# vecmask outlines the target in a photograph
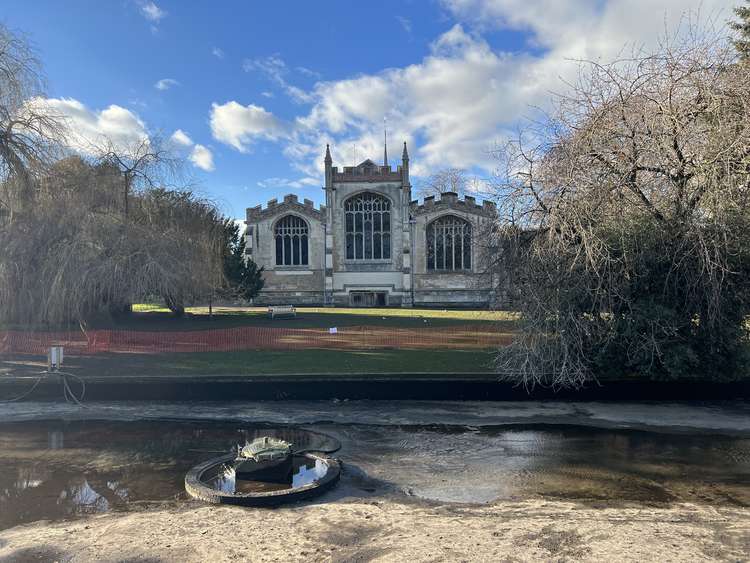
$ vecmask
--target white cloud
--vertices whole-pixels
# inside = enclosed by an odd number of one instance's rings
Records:
[[[261,91],[261,96],[268,98],[273,98],[274,96],[273,92],[267,91],[263,91],[262,93]]]
[[[241,152],[247,152],[251,144],[258,138],[273,140],[288,137],[290,127],[262,107],[252,104],[244,106],[235,101],[231,101],[223,104],[212,104],[210,116],[210,125],[214,138],[233,147]]]
[[[306,104],[310,103],[314,101],[314,96],[307,92],[302,89],[295,86],[287,85],[285,89],[286,93],[294,102],[302,104]]]
[[[159,23],[167,14],[167,12],[157,6],[154,2],[147,0],[139,2],[141,14],[148,20],[155,23]]]
[[[298,189],[307,186],[320,186],[320,179],[309,177],[304,177],[297,180],[293,180],[281,177],[272,177],[257,182],[257,185],[262,188],[274,189],[287,188],[291,188]]]
[[[172,142],[178,145],[185,146],[192,146],[193,142],[191,138],[183,131],[181,129],[177,129],[170,138]]]
[[[736,1],[726,0],[605,0],[580,0],[576,2],[563,2],[556,0],[539,0],[532,2],[525,0],[442,0],[443,4],[459,19],[480,28],[507,28],[531,32],[534,43],[550,50],[542,57],[549,61],[563,62],[564,58],[611,58],[617,56],[625,45],[654,47],[664,32],[676,30],[686,16],[699,17],[703,22],[710,21],[723,25]]]
[[[180,129],[176,129],[169,139],[173,149],[177,153],[187,157],[196,167],[209,172],[215,169],[213,161],[213,154],[210,149],[203,145],[194,143],[188,134]]]
[[[245,219],[233,219],[234,223],[238,225],[239,229],[239,232],[240,236],[243,236],[246,230],[246,228]]]
[[[394,17],[396,18],[396,19],[399,23],[406,33],[410,34],[412,31],[412,25],[411,21],[407,18],[403,16],[398,15]]]
[[[180,84],[177,80],[170,78],[161,79],[154,84],[154,87],[159,90],[164,91],[169,89],[172,87],[180,85]]]
[[[211,120],[215,138],[240,150],[246,150],[248,142],[258,138],[285,141],[284,153],[298,169],[311,176],[319,174],[322,163],[322,148],[327,140],[332,142],[337,163],[350,164],[368,157],[377,158],[382,154],[382,120],[387,114],[392,142],[391,161],[399,159],[402,140],[412,142],[418,135],[423,141],[420,147],[412,147],[414,172],[418,174],[430,167],[479,165],[488,169],[493,165],[488,153],[499,131],[498,125],[508,116],[520,114],[526,106],[523,92],[513,92],[511,87],[519,71],[507,55],[496,53],[480,38],[468,33],[458,24],[434,43],[431,54],[420,63],[344,80],[317,83],[307,95],[314,103],[309,113],[298,117],[293,124],[282,124],[275,116],[256,106],[243,107],[236,103],[221,127],[214,127],[219,106],[214,105]],[[264,60],[264,67],[270,72],[283,68],[279,60]],[[247,126],[239,127],[241,113],[246,113]],[[254,61],[251,68],[259,68]]]
[[[296,69],[299,73],[314,79],[318,79],[322,78],[321,73],[305,67],[303,66],[297,66]]]
[[[38,111],[44,111],[61,119],[64,124],[68,146],[74,151],[87,155],[93,155],[111,146],[116,150],[127,151],[144,142],[149,142],[150,137],[147,127],[137,114],[126,108],[113,104],[102,110],[89,109],[78,100],[67,98],[35,98],[26,103]],[[207,171],[214,170],[213,155],[210,149],[200,144],[195,144],[188,134],[181,129],[176,129],[169,138],[167,147],[176,153],[187,157],[197,167]]]
[[[388,116],[392,163],[400,156],[401,142],[405,140],[412,144],[413,170],[415,174],[426,173],[427,169],[445,166],[478,166],[487,169],[493,166],[489,151],[502,131],[502,124],[515,118],[525,110],[528,92],[518,91],[514,86],[521,80],[522,64],[508,55],[494,52],[483,39],[457,25],[434,41],[429,56],[419,63],[402,68],[389,69],[374,75],[363,75],[350,79],[318,83],[312,92],[315,102],[309,114],[300,118],[293,141],[285,149],[288,156],[298,158],[297,167],[307,172],[320,167],[320,153],[326,139],[332,141],[337,162],[349,164],[367,157],[378,158],[382,153],[382,118]],[[416,137],[421,141],[418,147],[411,143]],[[312,156],[313,162],[302,160]]]
[[[214,171],[213,154],[206,146],[200,144],[196,144],[193,149],[189,157],[190,161],[197,167],[205,171]]]
[[[220,59],[223,59],[225,55],[223,51],[223,50],[218,47],[213,47],[212,51],[212,55]]]
[[[309,103],[314,100],[311,95],[300,88],[289,83],[285,77],[289,74],[289,70],[285,62],[277,55],[271,55],[271,56],[253,59],[245,59],[243,62],[243,70],[246,72],[260,72],[277,85],[294,101],[298,103]],[[298,72],[309,77],[320,77],[318,73],[304,67],[296,67]]]
[[[103,147],[111,143],[115,148],[122,149],[141,143],[148,138],[147,128],[143,121],[132,111],[118,105],[111,105],[102,110],[93,110],[88,108],[78,100],[67,98],[36,98],[27,102],[38,110],[46,111],[63,119],[67,130],[68,142],[72,149],[82,153],[93,153],[97,147]]]
[[[283,85],[283,77],[287,72],[287,67],[285,62],[277,55],[271,55],[271,56],[253,59],[245,59],[243,62],[243,71],[250,72],[258,71],[266,75],[275,82]]]
[[[413,174],[426,175],[438,167],[475,167],[490,172],[495,165],[489,151],[527,116],[549,104],[550,92],[564,90],[564,80],[574,80],[579,67],[571,59],[613,59],[628,46],[653,47],[666,30],[676,30],[688,9],[701,10],[701,20],[712,19],[720,26],[725,21],[734,2],[727,0],[582,0],[576,3],[553,0],[442,0],[458,23],[434,40],[426,57],[412,64],[340,80],[319,82],[310,90],[295,94],[312,106],[290,122],[283,122],[261,107],[234,105],[222,126],[214,129],[214,137],[242,151],[256,138],[282,142],[284,154],[295,167],[311,177],[320,174],[325,143],[330,141],[336,164],[350,165],[367,157],[379,159],[382,152],[382,118],[388,115],[391,162],[399,159],[402,140],[409,141]],[[489,28],[510,28],[528,33],[530,48],[517,53],[494,49],[481,34]],[[277,55],[245,62],[245,70],[263,72],[290,94],[287,65]],[[215,104],[212,113],[212,126],[219,107]]]

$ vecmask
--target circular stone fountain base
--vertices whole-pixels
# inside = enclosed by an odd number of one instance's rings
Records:
[[[229,474],[224,471],[226,465],[235,459],[235,454],[229,454],[208,460],[192,468],[185,476],[185,489],[191,497],[214,504],[230,504],[244,506],[272,506],[306,499],[319,495],[333,487],[339,481],[341,469],[340,462],[335,459],[310,453],[294,454],[294,474],[290,483],[272,483],[236,480]]]

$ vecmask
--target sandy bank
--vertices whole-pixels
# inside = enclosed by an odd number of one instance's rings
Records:
[[[427,506],[379,500],[306,505],[272,510],[249,509],[188,504],[178,508],[163,508],[141,512],[102,515],[72,522],[49,523],[40,522],[0,532],[0,560],[7,561],[194,561],[509,561],[570,560],[583,561],[743,561],[750,552],[750,509],[681,504],[668,508],[594,508],[570,502],[529,501],[500,503],[490,506]]]

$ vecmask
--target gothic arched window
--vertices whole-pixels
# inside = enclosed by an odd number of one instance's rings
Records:
[[[345,215],[346,260],[383,260],[391,258],[391,226],[390,201],[386,198],[373,193],[363,193],[346,200],[344,207]]]
[[[285,266],[308,265],[308,227],[306,222],[299,217],[292,215],[288,215],[277,222],[274,230],[275,242],[276,265]]]
[[[471,270],[471,224],[467,221],[454,216],[446,216],[437,219],[427,226],[427,270]]]

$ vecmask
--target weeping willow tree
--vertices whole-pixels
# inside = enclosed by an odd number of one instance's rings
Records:
[[[17,214],[27,212],[32,199],[35,182],[50,163],[59,158],[64,137],[64,125],[59,117],[48,111],[44,111],[28,102],[44,95],[45,83],[40,62],[33,48],[25,38],[0,24],[0,182],[4,186],[0,195],[0,218],[9,221]]]
[[[175,170],[175,163],[153,138],[144,138],[132,149],[108,143],[83,157],[71,155],[68,124],[62,116],[54,115],[45,104],[41,65],[25,39],[0,25],[0,322],[28,326],[32,325],[83,322],[92,317],[129,308],[129,304],[146,296],[161,295],[175,313],[182,313],[185,303],[208,295],[223,284],[223,219],[213,204],[188,191],[161,188],[171,183],[165,174]]]
[[[750,69],[724,41],[691,34],[681,41],[666,41],[656,50],[609,63],[582,62],[580,76],[567,95],[556,97],[555,109],[537,128],[505,147],[502,153],[504,168],[496,184],[503,224],[497,231],[507,252],[505,263],[511,268],[522,314],[522,332],[516,343],[498,354],[497,365],[501,378],[526,385],[579,386],[605,375],[619,377],[636,375],[659,379],[734,377],[747,371],[747,316],[750,311]]]
[[[223,219],[214,206],[189,192],[153,188],[132,195],[127,216],[122,213],[122,179],[119,171],[109,165],[93,165],[76,156],[54,164],[34,191],[33,212],[5,224],[1,235],[4,251],[0,261],[0,310],[6,322],[28,324],[82,321],[95,316],[121,311],[130,303],[149,295],[161,295],[173,311],[181,314],[185,303],[209,295],[223,280]]]

